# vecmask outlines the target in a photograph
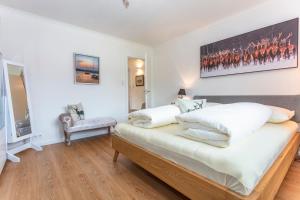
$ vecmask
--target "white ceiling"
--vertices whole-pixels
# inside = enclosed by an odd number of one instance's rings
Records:
[[[90,29],[148,45],[156,45],[177,36],[201,27],[237,12],[247,9],[252,6],[256,5],[267,0],[129,0],[130,4],[128,9],[125,9],[121,0],[0,0],[0,4],[31,12],[36,14]]]

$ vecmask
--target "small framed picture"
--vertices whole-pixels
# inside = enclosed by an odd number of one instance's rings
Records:
[[[75,77],[75,84],[99,84],[100,82],[100,74],[99,57],[92,56],[74,53],[74,57]]]
[[[144,86],[144,75],[139,75],[141,76],[136,76],[135,79],[136,84],[137,88],[139,86]]]

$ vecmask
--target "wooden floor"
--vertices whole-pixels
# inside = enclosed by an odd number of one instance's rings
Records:
[[[110,136],[105,136],[73,142],[72,147],[67,147],[63,144],[57,144],[44,147],[44,151],[40,152],[36,152],[32,150],[28,150],[20,154],[22,160],[20,164],[8,162],[5,167],[0,179],[0,200],[46,200],[50,199],[57,200],[88,200],[92,199],[113,200],[125,200],[129,199],[142,200],[183,200],[187,199],[182,195],[125,158],[124,156],[120,155],[117,165],[112,162],[113,152],[111,148],[111,140]],[[295,162],[291,168],[277,196],[277,200],[300,200],[300,162]]]

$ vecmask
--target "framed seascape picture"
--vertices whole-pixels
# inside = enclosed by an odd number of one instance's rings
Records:
[[[138,76],[135,77],[136,86],[144,86],[144,75],[140,75]]]
[[[296,18],[291,20],[280,23],[253,31],[247,33],[223,40],[209,44],[200,47],[200,78],[246,73],[261,71],[273,70],[298,67],[298,27],[299,19]]]
[[[90,56],[81,54],[74,53],[74,57],[75,77],[75,83],[78,84],[99,84],[100,82],[100,70],[99,57]]]

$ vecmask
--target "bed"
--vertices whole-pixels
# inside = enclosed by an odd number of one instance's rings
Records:
[[[219,161],[229,167],[234,167],[238,169],[236,173],[232,174],[227,174],[203,161],[205,157],[209,157],[209,153],[217,155],[221,149],[187,139],[180,136],[180,125],[170,125],[165,127],[147,130],[131,126],[125,124],[121,126],[119,133],[113,135],[112,141],[112,145],[115,150],[114,161],[117,161],[118,154],[121,153],[128,157],[128,158],[187,196],[192,199],[228,199],[232,200],[239,199],[273,199],[296,154],[299,144],[299,136],[296,132],[296,123],[291,121],[280,125],[268,124],[254,134],[253,138],[246,141],[235,149],[226,148],[230,153],[241,152],[234,156],[237,162],[228,163]],[[210,101],[225,103],[242,101],[243,97],[249,101],[270,104],[289,108],[297,111],[298,105],[293,100],[299,96],[281,96],[276,99],[285,99],[285,103],[289,102],[288,105],[278,104],[274,97],[266,96],[237,97],[228,102],[232,97],[226,96],[221,97],[204,97]],[[239,170],[239,168],[244,169],[247,165],[252,163],[255,166],[260,166],[260,174],[255,174],[257,171],[251,171],[251,167],[246,170]],[[245,184],[242,174],[246,174],[249,177],[254,177],[252,182]],[[262,149],[261,153],[248,150],[256,144],[256,149]],[[247,157],[242,164],[239,160],[243,160],[244,155]],[[296,115],[294,121],[298,120]],[[194,98],[204,98],[198,96]],[[264,145],[268,141],[268,145]]]

